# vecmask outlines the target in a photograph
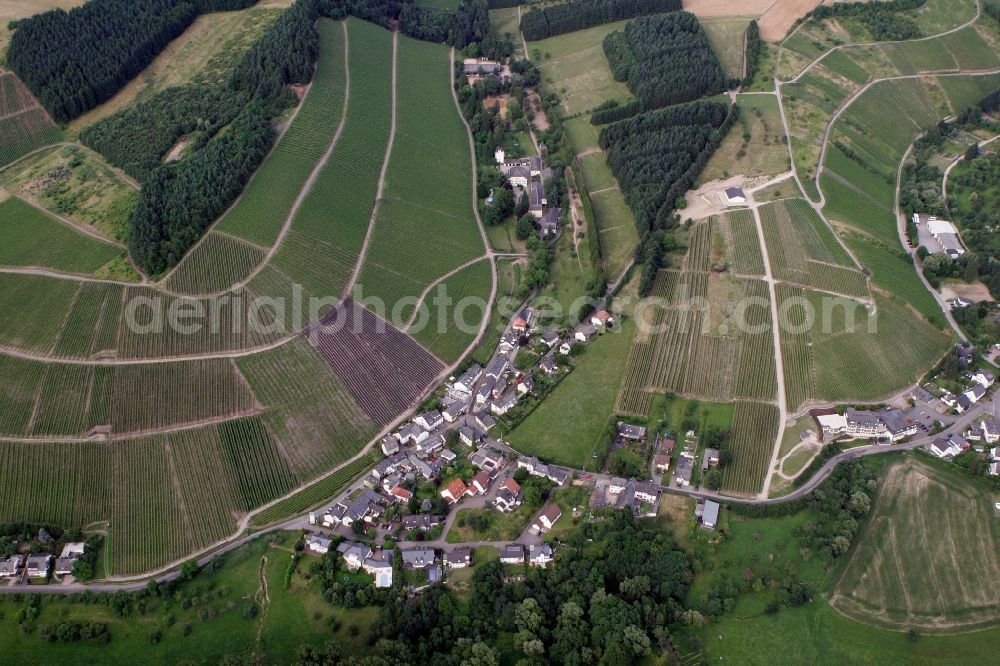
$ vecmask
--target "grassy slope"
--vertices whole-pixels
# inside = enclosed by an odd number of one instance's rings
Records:
[[[0,202],[0,265],[11,266],[32,266],[79,274],[92,274],[116,257],[122,254],[121,248],[85,235],[70,226],[17,198],[11,197]]]
[[[629,318],[612,334],[605,334],[589,343],[583,355],[576,359],[577,366],[539,406],[507,438],[517,451],[539,456],[550,461],[583,468],[591,463],[591,455],[598,443],[598,438],[613,409],[632,338],[635,332],[635,322]]]

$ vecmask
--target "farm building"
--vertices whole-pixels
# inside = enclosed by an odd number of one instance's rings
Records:
[[[742,188],[736,187],[731,187],[724,190],[721,195],[724,204],[730,206],[744,204],[746,203],[746,196]]]
[[[918,230],[919,243],[933,253],[944,253],[953,259],[965,253],[958,230],[950,221],[941,220],[934,216],[914,213],[912,219]]]

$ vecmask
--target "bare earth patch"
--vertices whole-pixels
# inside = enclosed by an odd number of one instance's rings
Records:
[[[958,297],[964,298],[975,302],[982,301],[995,301],[986,285],[980,282],[970,283],[950,283],[941,285],[941,293],[945,300],[952,300]]]

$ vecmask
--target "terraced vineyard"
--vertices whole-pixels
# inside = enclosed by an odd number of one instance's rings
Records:
[[[752,402],[737,402],[734,410],[731,446],[733,458],[732,463],[726,467],[723,477],[723,489],[738,494],[754,495],[761,491],[769,469],[771,457],[780,426],[780,416],[778,408],[771,404]]]
[[[869,298],[869,292],[865,276],[855,266],[854,262],[831,230],[808,204],[800,199],[786,199],[762,206],[759,210],[763,225],[773,275],[776,279],[821,290],[862,298]]]
[[[484,258],[462,269],[433,287],[419,307],[413,323],[407,332],[439,358],[447,362],[457,361],[476,337],[480,324],[489,314],[487,310],[492,282],[492,266],[490,260]]]
[[[875,295],[874,313],[857,301],[779,284],[777,290],[779,313],[787,323],[782,325],[781,337],[788,408],[793,410],[811,401],[876,400],[886,397],[916,381],[925,369],[935,364],[948,347],[949,337],[933,326],[916,318],[906,307],[880,295]]]
[[[451,68],[448,50],[441,46],[400,37],[397,85],[397,131],[387,171],[384,195],[355,293],[358,298],[377,297],[390,308],[405,297],[417,298],[434,281],[465,262],[483,254],[485,248],[477,227],[470,200],[464,193],[472,186],[470,158],[467,135],[457,108],[451,98]],[[410,305],[402,310],[404,320],[409,317],[414,306]]]
[[[650,307],[644,315],[651,334],[640,331],[632,347],[616,408],[619,413],[637,416],[647,416],[652,394],[667,391],[709,400],[726,401],[738,398],[775,399],[776,381],[769,294],[766,284],[761,281],[707,273],[661,271],[652,294],[663,303]],[[704,252],[698,249],[705,235],[695,232],[686,265],[697,264]]]
[[[7,165],[40,147],[62,141],[62,132],[38,103],[24,84],[11,72],[0,72],[0,168]]]

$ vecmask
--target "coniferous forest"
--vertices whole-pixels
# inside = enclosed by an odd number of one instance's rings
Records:
[[[92,0],[69,11],[54,9],[14,23],[15,28],[7,54],[8,65],[26,84],[55,119],[63,122],[76,117],[107,100],[144,68],[174,39],[182,33],[201,13],[246,8],[257,0],[147,0],[141,3],[130,0]]]
[[[727,82],[725,74],[697,18],[689,12],[674,12],[638,18],[628,23],[623,30],[610,33],[602,43],[616,80],[627,81],[630,89],[646,110],[693,100],[711,94],[724,92]]]
[[[644,15],[677,11],[682,8],[682,0],[571,0],[571,1],[539,8],[533,8],[522,16],[520,26],[524,38],[529,41],[534,41],[603,24]]]

